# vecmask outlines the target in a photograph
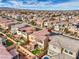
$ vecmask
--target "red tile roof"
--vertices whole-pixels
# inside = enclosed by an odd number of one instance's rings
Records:
[[[14,20],[13,20],[1,19],[0,20],[0,24],[3,24],[7,26],[8,25],[14,24],[18,22]]]
[[[31,34],[34,36],[35,36],[36,39],[40,40],[44,40],[48,37],[45,35],[49,35],[50,34],[47,29],[42,29],[44,30],[37,31]]]
[[[30,27],[25,27],[18,29],[23,32],[23,31],[29,34],[30,33],[34,33],[32,32],[37,30],[36,29],[32,27],[28,26]]]

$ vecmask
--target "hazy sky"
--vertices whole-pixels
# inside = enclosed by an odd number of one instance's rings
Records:
[[[0,0],[0,7],[8,7],[13,8],[26,9],[40,10],[79,10],[79,0]]]

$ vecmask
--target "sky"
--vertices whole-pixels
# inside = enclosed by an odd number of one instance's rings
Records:
[[[25,9],[38,10],[79,10],[79,0],[0,0],[0,7],[8,7],[12,8]]]

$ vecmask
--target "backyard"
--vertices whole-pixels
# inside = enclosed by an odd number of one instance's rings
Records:
[[[17,43],[17,45],[22,45],[26,42],[25,41],[21,39],[17,39],[15,40]]]
[[[6,43],[7,47],[13,45],[13,43],[11,41],[7,40],[6,39]]]
[[[31,52],[35,55],[39,55],[44,51],[42,49],[36,49]]]

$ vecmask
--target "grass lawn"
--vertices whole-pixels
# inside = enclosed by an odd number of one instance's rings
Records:
[[[24,40],[18,40],[20,39],[16,40],[17,44],[20,45],[24,44],[25,43]]]
[[[34,55],[38,55],[43,52],[42,51],[41,49],[35,49],[37,50],[33,50],[32,52]]]
[[[10,41],[6,40],[6,45],[9,46],[13,45],[14,44]]]

